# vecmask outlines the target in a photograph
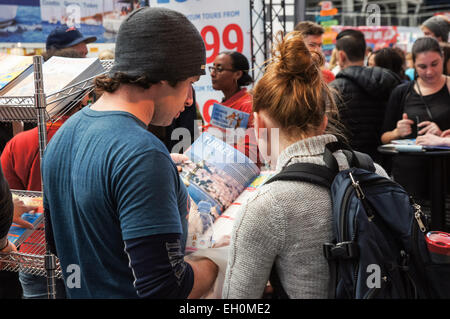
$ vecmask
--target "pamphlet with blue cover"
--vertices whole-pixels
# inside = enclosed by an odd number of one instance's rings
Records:
[[[226,129],[230,128],[234,129],[241,128],[247,129],[250,114],[216,103],[214,103],[212,111],[210,123],[215,126]]]
[[[39,208],[34,212],[27,212],[22,214],[21,218],[26,221],[32,224],[34,227],[33,229],[29,229],[21,227],[13,223],[8,233],[8,240],[12,243],[17,247],[18,247],[26,241],[28,237],[32,235],[43,223],[44,217],[42,205],[43,205],[42,196],[40,192],[36,192],[16,191],[12,190],[13,200],[21,200],[26,206],[37,207]],[[25,195],[29,193],[29,196]],[[36,196],[39,194],[41,196]]]

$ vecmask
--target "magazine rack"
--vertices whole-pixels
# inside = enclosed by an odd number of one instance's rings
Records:
[[[44,93],[42,68],[43,60],[42,56],[34,56],[33,59],[35,92],[34,96],[19,97],[0,97],[0,121],[5,122],[20,121],[37,123],[39,135],[39,147],[41,163],[45,148],[47,144],[46,125],[47,122],[56,122],[82,100],[85,95],[93,91],[94,87],[93,82],[94,78],[109,71],[113,64],[113,60],[104,60],[100,61],[104,70],[103,72],[85,80],[67,87],[60,91],[47,96]],[[25,242],[21,246],[23,250],[6,254],[0,254],[0,262],[2,269],[15,272],[20,271],[35,275],[47,277],[48,293],[48,299],[56,299],[55,280],[62,277],[62,273],[58,258],[49,251],[45,238],[44,222],[42,222]],[[12,190],[13,194],[31,197],[42,197],[43,193],[39,192],[20,191]],[[46,107],[51,101],[52,109],[63,105],[60,110],[51,116],[51,110],[47,111]]]

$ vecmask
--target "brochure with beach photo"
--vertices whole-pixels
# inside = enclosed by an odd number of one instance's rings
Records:
[[[236,210],[252,192],[271,176],[266,172],[261,172],[257,165],[242,153],[235,148],[209,133],[205,132],[192,144],[185,154],[190,160],[182,164],[181,177],[187,187],[191,200],[191,211],[189,219],[189,231],[186,251],[194,251],[198,248],[206,248],[226,234],[231,234],[232,222],[235,218]],[[201,240],[202,235],[208,235],[209,241]],[[200,214],[201,210],[205,214]],[[208,226],[213,225],[212,229]]]
[[[250,114],[216,103],[214,103],[213,106],[210,123],[213,125],[225,129],[230,128],[234,129],[241,128],[247,129]]]

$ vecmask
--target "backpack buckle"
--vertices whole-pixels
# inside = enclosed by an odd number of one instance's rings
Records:
[[[327,260],[331,260],[339,258],[340,259],[352,259],[357,258],[359,254],[359,250],[357,244],[352,241],[346,241],[348,242],[343,242],[335,244],[329,243],[325,243],[323,246],[324,255]]]

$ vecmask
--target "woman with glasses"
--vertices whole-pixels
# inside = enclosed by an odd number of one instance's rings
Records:
[[[233,52],[227,51],[219,54],[216,58],[212,66],[209,67],[211,75],[213,89],[222,91],[224,97],[221,102],[222,105],[241,111],[251,114],[247,125],[253,128],[252,107],[252,98],[245,87],[251,84],[253,81],[249,73],[249,63],[246,57],[242,54],[238,52]]]
[[[241,53],[234,51],[227,51],[219,54],[214,61],[213,66],[209,66],[209,70],[211,75],[213,89],[222,91],[224,96],[220,104],[233,109],[244,112],[249,114],[247,127],[244,127],[247,131],[244,137],[238,135],[231,140],[238,140],[233,146],[260,165],[257,148],[257,144],[254,135],[253,130],[247,130],[253,126],[252,101],[252,97],[245,87],[251,84],[253,80],[249,74],[249,63],[246,57]],[[204,130],[214,134],[210,129],[214,125],[207,125]],[[221,131],[225,130],[217,128]],[[227,134],[230,134],[228,129]]]

